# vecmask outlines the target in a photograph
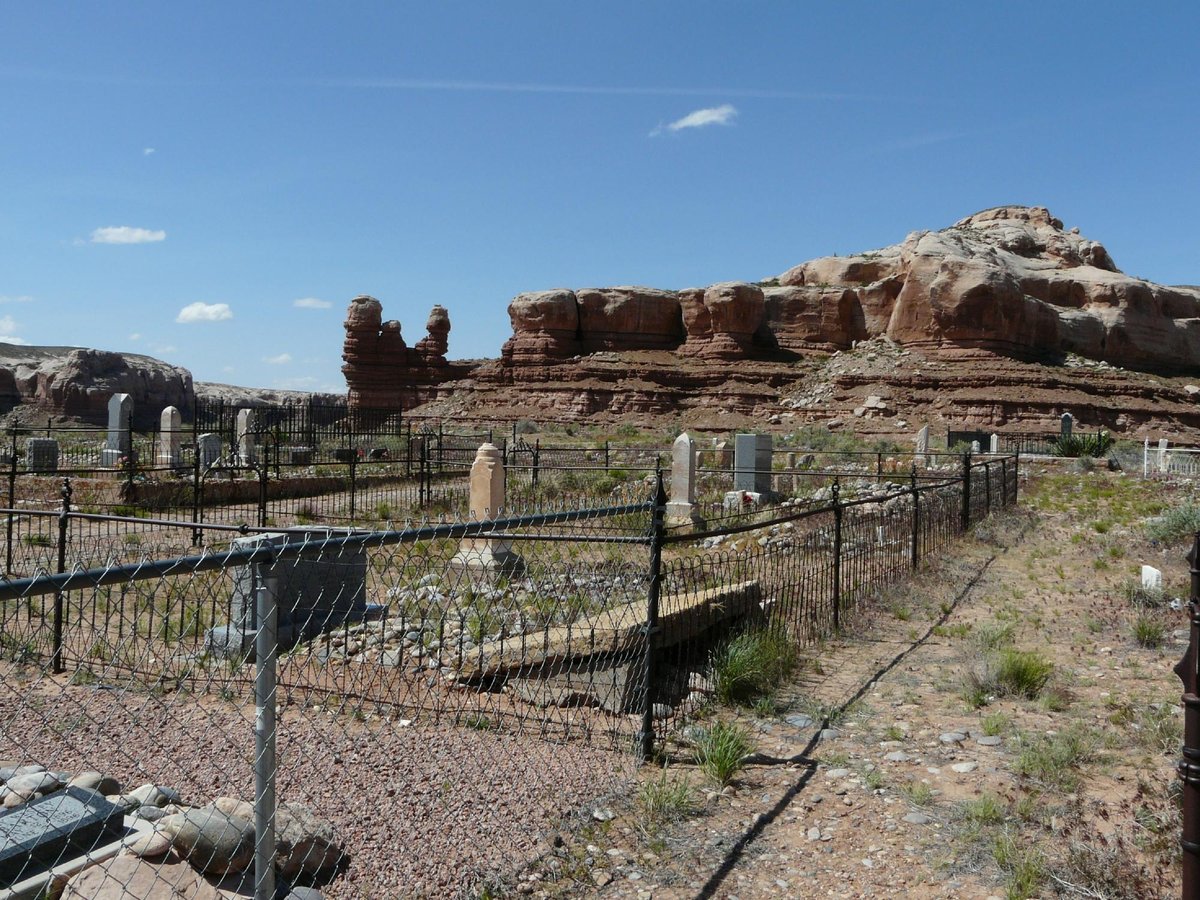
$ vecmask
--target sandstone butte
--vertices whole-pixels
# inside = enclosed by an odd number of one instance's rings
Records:
[[[398,323],[379,323],[378,301],[358,297],[350,304],[344,360],[350,395],[366,405],[427,405],[432,414],[498,411],[534,417],[610,417],[679,414],[692,421],[732,424],[726,416],[835,422],[861,409],[867,395],[885,398],[867,409],[868,431],[907,427],[901,416],[1010,428],[1043,426],[1062,411],[1072,411],[1081,422],[1130,431],[1152,424],[1189,430],[1200,426],[1192,394],[1170,380],[1200,373],[1200,287],[1167,287],[1122,274],[1103,245],[1068,229],[1044,207],[1003,206],[973,214],[940,231],[913,232],[901,243],[864,253],[815,259],[758,283],[733,282],[677,291],[640,287],[557,289],[519,294],[507,307],[513,331],[497,360],[471,365],[445,362],[446,312],[435,306],[427,338],[409,350],[400,339]],[[816,380],[824,380],[830,390],[806,402]]]
[[[1002,206],[976,213],[940,231],[914,232],[900,243],[869,252],[811,260],[758,283],[731,282],[676,291],[642,287],[559,289],[518,294],[507,306],[513,332],[494,361],[448,361],[450,325],[448,310],[434,305],[421,339],[409,347],[396,320],[384,321],[381,302],[365,295],[351,300],[345,323],[343,368],[351,404],[455,417],[613,420],[674,416],[694,428],[846,422],[854,415],[856,432],[895,432],[922,422],[1007,429],[1044,428],[1061,412],[1071,411],[1081,423],[1132,433],[1200,432],[1199,391],[1187,379],[1200,380],[1200,287],[1167,287],[1122,274],[1103,245],[1067,229],[1043,207]],[[281,393],[195,383],[187,370],[147,357],[96,350],[0,346],[0,412],[17,407],[104,424],[108,395],[118,391],[132,394],[141,427],[169,403],[188,413],[194,396],[218,396],[237,401],[286,399]]]

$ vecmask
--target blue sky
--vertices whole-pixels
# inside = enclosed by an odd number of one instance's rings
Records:
[[[797,2],[477,3],[5,3],[0,6],[0,339],[146,353],[188,367],[199,380],[341,392],[341,324],[349,298],[364,292],[379,298],[413,345],[433,303],[449,308],[452,358],[495,356],[510,331],[506,303],[524,290],[629,284],[675,288],[770,276],[811,257],[869,249],[1001,203],[1041,204],[1107,247],[1124,271],[1165,283],[1200,283],[1198,128],[1200,4],[1042,3],[805,4]]]

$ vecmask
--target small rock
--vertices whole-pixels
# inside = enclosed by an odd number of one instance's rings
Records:
[[[943,743],[960,743],[966,740],[966,735],[961,732],[948,732],[940,735],[939,740]]]
[[[605,822],[609,821],[615,818],[615,814],[611,809],[605,808],[597,808],[593,810],[593,817],[596,821]]]
[[[170,816],[159,821],[159,827],[173,836],[173,846],[183,854],[195,868],[207,874],[221,875],[242,870],[253,860],[255,847],[255,833],[253,824],[242,819],[230,816],[212,807],[206,807]]]
[[[68,785],[93,790],[105,796],[115,795],[122,791],[118,781],[97,771],[84,771],[71,778]]]
[[[612,881],[612,876],[607,870],[599,869],[593,869],[591,873],[592,880],[597,887],[604,887]]]
[[[924,825],[930,823],[930,818],[922,813],[916,812],[910,812],[903,817],[903,821],[911,824],[920,825]]]
[[[817,841],[821,839],[822,835],[820,829],[814,826],[809,828],[807,831],[807,839],[810,841]]]
[[[794,727],[803,729],[810,727],[814,724],[814,720],[810,716],[802,714],[793,714],[785,717],[785,723]]]
[[[837,768],[826,771],[827,777],[833,779],[844,778],[850,775],[850,770],[846,768]]]
[[[999,746],[1002,742],[1002,738],[999,736],[983,736],[977,739],[977,744],[984,746]]]
[[[911,759],[910,755],[902,751],[894,751],[885,755],[885,760],[893,762],[906,762]]]
[[[951,766],[952,771],[962,774],[968,773],[974,771],[977,767],[977,763],[972,761],[966,762],[956,763]]]

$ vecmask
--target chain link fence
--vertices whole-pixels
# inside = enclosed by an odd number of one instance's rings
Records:
[[[65,882],[69,897],[118,882],[136,896],[162,896],[200,877],[271,897],[278,886],[319,885],[328,897],[476,897],[542,854],[554,823],[622,788],[662,739],[716,693],[713,654],[739,634],[769,629],[798,649],[848,624],[865,604],[983,517],[1017,499],[1017,461],[961,459],[959,467],[843,495],[840,479],[820,506],[776,505],[699,526],[667,527],[662,478],[635,478],[586,505],[537,495],[497,519],[428,521],[357,530],[329,523],[297,523],[285,530],[77,512],[67,483],[59,511],[9,510],[9,575],[0,588],[0,798],[11,811],[0,817],[35,846],[0,839],[0,890]]]

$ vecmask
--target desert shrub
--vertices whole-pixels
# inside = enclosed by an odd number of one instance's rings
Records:
[[[753,751],[753,743],[749,734],[743,727],[733,723],[716,722],[710,729],[703,731],[696,743],[695,757],[698,766],[702,772],[719,785],[726,786],[744,766],[744,758]]]
[[[1012,648],[1006,648],[1000,652],[996,669],[996,680],[1001,692],[1011,696],[1019,696],[1029,699],[1036,699],[1046,685],[1054,671],[1054,664],[1035,651],[1023,651]]]
[[[1054,441],[1052,450],[1055,456],[1072,458],[1089,457],[1093,459],[1105,456],[1114,443],[1112,436],[1106,431],[1101,431],[1093,435],[1079,434],[1063,435]]]
[[[639,788],[637,796],[638,804],[650,825],[663,825],[694,814],[699,808],[696,792],[686,777],[673,775],[665,769],[657,778],[644,782]]]
[[[1173,507],[1146,525],[1146,534],[1149,539],[1162,543],[1173,543],[1200,531],[1200,507],[1189,502],[1177,507]]]
[[[775,687],[795,669],[798,659],[796,648],[786,634],[779,629],[767,628],[754,628],[742,632],[722,643],[714,650],[710,658],[710,672],[718,702],[728,704],[751,703],[758,698],[769,695]]]

